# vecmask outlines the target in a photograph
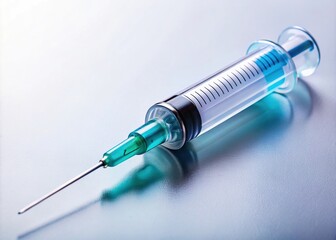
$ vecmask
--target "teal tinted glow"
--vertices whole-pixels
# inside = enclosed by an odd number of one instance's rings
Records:
[[[116,186],[110,189],[105,190],[101,196],[101,200],[106,201],[111,201],[117,198],[122,195],[132,191],[139,191],[149,186],[164,177],[164,174],[158,169],[154,166],[149,164],[147,164],[142,167],[131,174]]]
[[[103,160],[106,166],[112,167],[117,165],[135,155],[144,153],[146,150],[146,144],[143,138],[139,135],[135,136],[132,136],[122,142],[116,146],[112,148],[103,155]]]
[[[135,155],[143,154],[144,153],[166,141],[167,137],[167,133],[165,125],[157,120],[151,120],[146,123],[136,130],[131,133],[128,138],[116,146],[112,148],[103,155],[103,160],[106,166],[111,166],[109,167],[115,166],[128,159]]]
[[[268,83],[271,83],[268,88],[269,91],[272,91],[282,85],[285,81],[285,73],[283,69],[283,68],[287,63],[284,56],[280,54],[275,50],[274,49],[262,55],[255,60],[255,62],[258,66],[264,75],[265,79]]]
[[[153,148],[166,141],[168,133],[165,123],[157,119],[154,119],[149,121],[142,126],[131,133],[130,136],[136,135],[140,135],[143,138],[146,143],[146,151],[148,151]]]

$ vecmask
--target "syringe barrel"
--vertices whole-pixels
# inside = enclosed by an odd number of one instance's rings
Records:
[[[278,44],[270,41],[263,40],[253,43],[249,48],[246,56],[212,75],[166,100],[151,107],[147,113],[146,121],[157,118],[161,118],[163,111],[167,117],[167,111],[172,113],[179,124],[171,124],[167,127],[171,133],[170,137],[164,144],[167,148],[177,149],[183,146],[184,143],[216,126],[241,111],[253,104],[274,91],[285,93],[291,91],[295,85],[298,76],[304,76],[312,74],[318,65],[320,57],[318,47],[314,39],[306,30],[296,27],[292,27],[287,29],[280,35]]]
[[[262,98],[292,80],[295,73],[295,69],[291,60],[278,47],[270,45],[253,52],[242,59],[215,74],[199,84],[187,90],[179,95],[191,101],[196,106],[202,121],[202,133],[214,127]]]

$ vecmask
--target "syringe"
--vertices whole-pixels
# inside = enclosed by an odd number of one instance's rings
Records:
[[[218,71],[210,76],[165,100],[153,105],[147,112],[145,119],[145,124],[130,133],[127,139],[104,153],[99,163],[17,212],[21,214],[90,173],[101,167],[113,167],[135,155],[142,154],[161,144],[169,149],[179,149],[187,142],[213,128],[273,92],[286,93],[293,89],[299,77],[309,76],[316,70],[320,61],[320,53],[318,45],[310,33],[301,27],[289,27],[282,32],[278,39],[278,43],[266,40],[260,40],[251,44],[245,57]]]

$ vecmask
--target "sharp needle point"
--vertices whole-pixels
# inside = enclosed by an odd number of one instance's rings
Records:
[[[32,208],[45,200],[63,189],[75,182],[94,171],[99,168],[103,166],[105,166],[104,165],[103,161],[100,161],[100,162],[91,168],[87,170],[79,175],[71,179],[62,185],[45,195],[39,199],[33,202],[20,210],[19,210],[18,214],[22,214]]]

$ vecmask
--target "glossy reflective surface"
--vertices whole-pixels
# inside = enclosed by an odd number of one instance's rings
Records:
[[[305,1],[283,2],[273,5],[266,1],[244,3],[179,1],[175,2],[106,2],[66,1],[44,1],[2,2],[1,105],[1,138],[0,239],[11,239],[168,239],[334,239],[336,222],[336,144],[335,49],[335,1],[321,1],[307,5]],[[292,24],[304,26],[316,37],[322,52],[321,65],[314,75],[301,82],[286,98],[276,93],[188,145],[181,152],[170,152],[164,149],[151,150],[148,155],[135,157],[114,168],[98,170],[22,216],[17,215],[18,209],[96,163],[105,151],[127,137],[128,133],[142,124],[146,110],[154,103],[201,79],[242,56],[251,42],[260,38],[275,39],[281,30]]]

